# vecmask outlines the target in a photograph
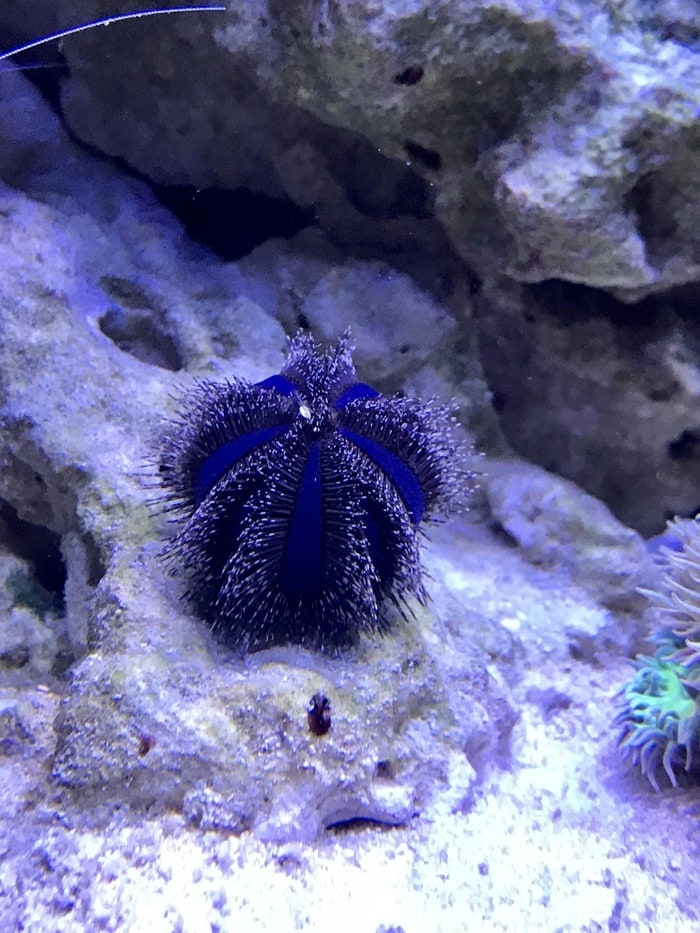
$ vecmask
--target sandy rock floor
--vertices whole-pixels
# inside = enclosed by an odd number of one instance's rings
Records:
[[[359,825],[328,833],[319,844],[269,847],[249,835],[227,837],[188,829],[178,815],[140,823],[116,815],[107,828],[64,820],[43,801],[20,818],[33,829],[17,831],[16,801],[28,792],[39,761],[2,760],[2,806],[6,855],[0,873],[0,915],[3,929],[161,931],[235,930],[380,931],[507,931],[688,930],[699,915],[700,894],[695,869],[696,823],[686,812],[693,800],[692,789],[655,794],[646,782],[620,765],[608,725],[610,696],[625,673],[624,665],[600,671],[577,664],[569,673],[558,666],[530,672],[518,687],[516,700],[553,686],[569,699],[551,702],[548,715],[537,703],[523,701],[521,718],[515,729],[511,767],[486,775],[468,812],[453,813],[440,801],[404,829]],[[38,721],[49,722],[54,695],[37,691]]]

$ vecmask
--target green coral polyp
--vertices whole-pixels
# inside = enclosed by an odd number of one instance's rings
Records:
[[[639,766],[654,788],[658,791],[657,772],[661,764],[672,785],[678,786],[674,768],[684,757],[686,771],[691,770],[700,720],[696,700],[683,679],[687,672],[682,665],[665,657],[652,656],[636,658],[637,675],[619,692],[622,707],[613,723],[621,728],[618,744],[625,756],[630,758],[635,766]]]
[[[638,673],[618,694],[619,710],[613,723],[621,728],[618,743],[624,755],[639,766],[654,788],[658,790],[657,772],[662,765],[672,785],[677,786],[676,769],[684,759],[685,771],[690,771],[700,748],[700,515],[693,521],[676,519],[668,524],[669,541],[678,543],[680,550],[664,549],[665,566],[660,588],[648,592],[661,628],[653,638],[658,648],[652,657],[638,656],[634,663]]]

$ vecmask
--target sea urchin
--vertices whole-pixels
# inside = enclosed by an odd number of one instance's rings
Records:
[[[386,604],[393,603],[405,615],[407,595],[425,601],[419,550],[419,524],[462,506],[474,482],[449,407],[407,398],[387,397],[357,379],[348,334],[324,355],[310,336],[299,334],[291,341],[288,359],[281,373],[258,383],[200,381],[180,399],[180,415],[166,426],[158,454],[159,478],[171,507],[183,524],[164,551],[173,566],[184,568],[189,580],[189,593],[200,613],[231,643],[252,650],[287,641],[330,650],[353,643],[360,633],[387,630]]]

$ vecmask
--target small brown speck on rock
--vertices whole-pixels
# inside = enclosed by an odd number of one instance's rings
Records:
[[[331,729],[331,705],[329,699],[324,695],[320,693],[316,693],[312,697],[309,703],[307,714],[309,728],[312,733],[317,736],[325,735]]]

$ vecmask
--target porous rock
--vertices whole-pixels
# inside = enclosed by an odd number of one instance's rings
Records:
[[[533,282],[557,278],[615,290],[627,300],[698,278],[696,221],[698,183],[696,30],[687,8],[655,11],[632,0],[616,4],[425,0],[399,5],[372,0],[335,6],[258,0],[218,13],[163,17],[161,22],[134,21],[65,41],[72,74],[62,99],[69,122],[80,136],[161,181],[264,191],[312,206],[320,220],[348,243],[373,239],[395,247],[411,233],[425,248],[420,222],[435,211],[455,250],[483,277],[503,269],[515,280]],[[60,4],[61,21],[96,18],[115,12],[108,0]],[[406,197],[412,175],[427,184],[423,204]]]
[[[604,294],[559,282],[533,286],[500,287],[491,297],[481,296],[478,302],[480,357],[508,440],[520,455],[581,485],[588,492],[606,502],[617,518],[647,536],[661,532],[669,516],[694,514],[700,506],[700,417],[697,410],[700,393],[700,367],[696,350],[700,337],[696,316],[698,286],[691,286],[629,308]]]
[[[156,915],[175,928],[196,929],[206,915],[213,925],[325,926],[344,905],[370,929],[430,926],[438,912],[455,929],[488,916],[505,927],[566,925],[573,913],[591,928],[686,927],[697,921],[697,861],[687,849],[688,792],[651,800],[620,768],[610,731],[608,701],[623,674],[620,658],[643,623],[598,602],[596,588],[571,584],[578,560],[609,590],[608,549],[595,546],[610,521],[592,506],[578,546],[557,535],[556,522],[588,504],[550,478],[514,464],[501,501],[503,526],[513,510],[512,535],[461,520],[433,529],[424,553],[433,603],[389,638],[337,660],[286,649],[244,660],[222,651],[180,600],[180,584],[164,577],[155,557],[168,526],[147,509],[140,459],[173,387],[197,374],[259,378],[277,370],[284,354],[283,316],[290,333],[307,295],[327,274],[344,281],[324,253],[267,243],[268,275],[263,261],[225,267],[187,243],[145,189],[74,153],[31,90],[3,74],[3,119],[0,123],[0,252],[2,496],[10,514],[60,544],[66,580],[66,630],[76,652],[89,652],[56,687],[63,695],[55,736],[50,726],[59,696],[40,679],[32,688],[8,686],[18,671],[0,669],[7,755],[0,770],[0,923],[3,929],[147,927]],[[452,379],[479,409],[480,376],[462,373],[447,354],[431,356],[405,382],[448,396]],[[418,810],[423,816],[406,830],[350,832],[322,847],[272,841],[310,839],[326,825],[359,817],[405,822]],[[333,722],[329,735],[311,738],[305,716],[309,690],[331,697]],[[591,6],[627,29],[636,8],[660,31],[651,3]],[[541,523],[527,514],[527,479],[534,480],[541,505],[557,504]],[[397,88],[416,89],[414,65],[406,63]],[[38,551],[30,559],[10,554],[30,583]],[[201,833],[185,830],[181,816],[157,809],[172,804]],[[610,547],[626,551],[619,527]],[[578,15],[583,4],[553,8]],[[271,796],[248,786],[251,774]],[[23,4],[27,17],[45,5]],[[573,563],[555,561],[558,546]],[[668,19],[680,4],[662,4]]]
[[[288,331],[306,318],[301,268],[328,259],[330,238],[341,256],[363,256],[369,268],[386,260],[449,306],[459,326],[450,339],[461,349],[474,339],[473,300],[478,293],[484,364],[508,442],[520,453],[582,485],[608,503],[617,516],[646,534],[658,532],[667,516],[694,510],[699,467],[694,381],[692,308],[698,299],[698,71],[697,10],[692,2],[546,3],[541,0],[422,0],[402,5],[370,1],[334,6],[257,0],[218,12],[139,19],[69,37],[62,45],[71,74],[61,81],[61,104],[74,133],[161,183],[192,186],[188,200],[196,201],[201,190],[261,192],[297,209],[325,235],[306,238],[306,257],[271,301]],[[0,41],[30,40],[56,27],[115,13],[109,0],[24,7],[11,2],[0,13]],[[189,331],[193,346],[173,347],[159,319],[142,307],[124,315],[109,310],[102,324],[124,346],[142,346],[144,333],[173,369],[188,351],[207,361],[207,337]],[[581,307],[602,308],[602,333],[583,333],[593,346],[577,373],[564,364],[547,328],[524,326],[534,308],[557,318],[566,360],[582,335],[576,324]],[[503,437],[467,400],[474,384],[457,394],[461,415],[496,452],[504,452]],[[640,352],[626,325],[639,322],[643,332],[651,313],[685,350],[678,352],[662,334]],[[337,270],[311,295],[308,311],[317,326],[334,329],[327,312]],[[597,344],[608,333],[614,336],[614,358]],[[402,376],[408,373],[418,345],[411,338]],[[233,230],[250,222],[231,212],[225,219]],[[222,328],[216,349],[225,354],[231,342]],[[558,302],[559,286],[580,287]],[[378,296],[367,282],[353,294]],[[36,55],[57,56],[50,44]],[[544,395],[528,391],[544,382]]]
[[[587,494],[574,484],[550,474],[536,466],[513,460],[490,460],[484,480],[493,516],[531,562],[541,567],[565,572],[579,586],[592,592],[603,606],[642,614],[647,600],[638,592],[641,586],[651,586],[658,573],[640,535],[617,520],[602,502]]]

